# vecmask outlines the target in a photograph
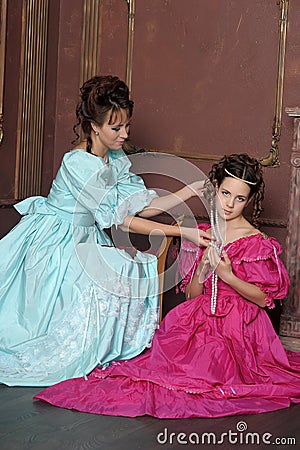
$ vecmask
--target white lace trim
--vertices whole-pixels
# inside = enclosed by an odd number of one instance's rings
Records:
[[[83,293],[80,299],[71,307],[60,321],[53,325],[47,334],[20,345],[18,351],[14,352],[10,350],[6,352],[0,351],[0,372],[4,378],[32,379],[33,380],[44,379],[56,373],[63,373],[64,368],[71,366],[70,370],[78,376],[86,375],[86,365],[94,360],[100,364],[108,364],[116,359],[122,359],[122,351],[126,347],[127,353],[132,349],[133,357],[138,348],[149,346],[158,323],[158,307],[149,306],[149,298],[130,298],[130,286],[118,285],[114,282],[115,291],[120,293],[114,296],[94,285],[90,285]],[[120,348],[114,348],[114,337],[118,334],[122,336]],[[114,350],[110,356],[111,347]]]

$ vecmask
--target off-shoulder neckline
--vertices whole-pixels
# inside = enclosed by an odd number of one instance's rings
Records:
[[[245,236],[243,236],[232,241],[228,242],[224,245],[224,249],[225,248],[234,244],[237,242],[238,242],[251,238],[259,236],[265,240],[269,240],[269,236],[262,232],[260,232],[259,229],[257,233],[253,233],[249,235]],[[207,227],[205,231],[207,231],[211,229],[210,224],[207,224],[206,223]]]
[[[259,232],[258,233],[254,233],[246,236],[243,236],[234,240],[235,241],[231,241],[225,244],[224,248],[225,248],[234,244],[237,242],[243,241],[244,240],[256,237],[260,237],[264,239],[264,240],[268,240],[270,238],[265,233]]]

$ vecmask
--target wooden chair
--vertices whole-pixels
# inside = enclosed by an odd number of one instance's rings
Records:
[[[149,250],[148,252],[157,255],[157,268],[159,279],[159,306],[160,310],[159,317],[159,322],[161,322],[162,318],[163,297],[164,289],[164,277],[166,266],[166,261],[168,253],[173,237],[171,236],[168,237],[164,236],[158,248],[155,252]],[[134,247],[129,247],[127,246],[125,247],[119,246],[118,248],[124,250],[133,258],[138,250]],[[172,225],[181,226],[184,218],[184,214],[176,219],[176,221],[172,223]]]
[[[158,263],[157,267],[159,279],[159,303],[160,311],[159,320],[161,323],[162,317],[163,302],[164,284],[164,277],[166,266],[166,261],[168,253],[173,237],[171,236],[165,236],[162,241],[157,252],[158,256]],[[180,227],[183,221],[184,217],[183,215],[176,219],[175,225]]]

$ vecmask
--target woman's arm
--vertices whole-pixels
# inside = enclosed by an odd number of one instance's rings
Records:
[[[209,264],[208,253],[210,247],[208,247],[203,254],[200,262],[197,267],[189,284],[186,285],[185,291],[185,295],[187,300],[194,298],[202,294],[204,289],[204,285],[203,284],[205,278],[206,277],[202,275],[204,274],[205,276],[207,264]]]
[[[202,294],[203,292],[204,286],[203,288],[203,283],[199,283],[198,277],[196,276],[195,275],[197,271],[196,271],[190,283],[186,285],[185,292],[185,296],[187,300],[194,298]]]
[[[164,234],[166,236],[180,236],[194,243],[198,246],[202,246],[207,247],[212,238],[208,233],[197,228],[182,227],[175,225],[170,225],[148,220],[140,217],[127,216],[124,221],[121,227],[122,230],[140,234],[147,235],[153,234],[160,235]]]
[[[168,211],[175,207],[179,204],[186,201],[192,197],[196,196],[200,196],[204,186],[204,181],[198,181],[186,186],[179,190],[174,193],[169,194],[164,196],[153,199],[151,203],[146,207],[138,214],[140,217],[147,218],[152,217],[166,211]]]
[[[227,283],[238,293],[243,297],[252,302],[263,308],[266,306],[266,300],[265,302],[266,295],[260,288],[255,285],[251,283],[246,282],[242,280],[233,274],[228,280]]]

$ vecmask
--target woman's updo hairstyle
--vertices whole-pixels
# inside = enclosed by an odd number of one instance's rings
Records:
[[[80,95],[81,99],[78,104],[76,110],[77,123],[74,125],[73,130],[76,135],[75,143],[80,137],[77,130],[80,126],[87,141],[87,151],[91,153],[92,145],[91,132],[92,134],[92,122],[102,127],[109,111],[110,111],[109,123],[114,123],[121,109],[127,111],[129,119],[132,115],[134,102],[129,97],[129,90],[126,84],[116,76],[106,75],[108,76],[95,76],[85,82],[80,89]]]
[[[262,167],[258,160],[249,156],[245,153],[241,154],[234,154],[227,156],[226,155],[217,163],[213,165],[211,170],[209,173],[209,179],[215,187],[220,186],[224,178],[232,176],[233,178],[237,178],[246,182],[250,189],[249,198],[253,197],[253,209],[251,219],[252,224],[258,229],[258,219],[263,209],[262,204],[264,196],[264,185]]]

